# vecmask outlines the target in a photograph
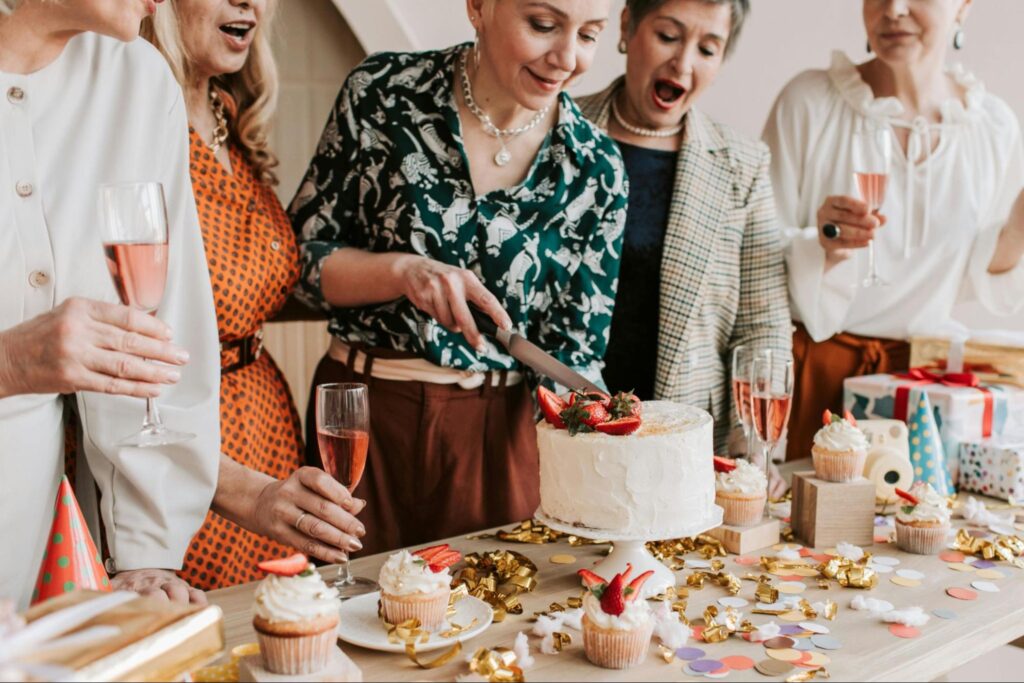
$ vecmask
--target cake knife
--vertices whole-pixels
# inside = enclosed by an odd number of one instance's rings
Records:
[[[593,392],[606,393],[582,376],[522,336],[512,331],[499,329],[490,317],[474,307],[470,306],[471,313],[480,332],[497,340],[515,358],[540,374],[549,378],[571,390],[578,390],[587,393]]]

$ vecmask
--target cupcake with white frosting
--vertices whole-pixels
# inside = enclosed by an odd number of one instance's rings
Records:
[[[815,434],[812,449],[813,463],[817,478],[832,482],[848,482],[862,477],[869,445],[866,436],[856,425],[856,421],[848,410],[842,418],[826,410],[823,417],[824,426]]]
[[[410,619],[418,619],[421,627],[434,632],[444,625],[451,592],[451,575],[448,568],[462,557],[459,552],[450,549],[447,544],[419,550],[413,553],[403,550],[390,556],[380,571],[382,617],[388,623],[397,625]]]
[[[716,481],[716,494],[715,503],[724,509],[723,523],[732,526],[749,526],[760,522],[763,517],[767,499],[767,477],[762,469],[745,460],[731,460],[715,457]]]
[[[308,675],[322,670],[326,667],[337,639],[339,596],[335,589],[326,585],[320,575],[304,555],[295,555],[287,559],[260,563],[259,568],[271,574],[256,588],[253,612],[253,627],[257,634],[266,669],[272,673],[283,675]]]
[[[908,493],[897,488],[896,492],[903,500],[904,504],[896,516],[896,532],[897,546],[902,550],[909,553],[930,555],[939,553],[945,546],[951,527],[951,513],[947,500],[943,497],[928,483],[919,481],[914,483]]]
[[[630,581],[632,566],[628,565],[626,571],[608,581],[588,570],[582,570],[578,572],[588,590],[583,602],[584,615],[582,621],[585,654],[590,662],[600,667],[612,669],[624,669],[640,664],[647,655],[654,627],[654,618],[645,600],[640,599],[641,587],[654,572],[648,571]]]

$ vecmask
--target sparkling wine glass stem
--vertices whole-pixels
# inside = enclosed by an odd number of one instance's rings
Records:
[[[343,551],[343,557],[338,561],[337,565],[338,569],[334,584],[337,587],[348,586],[354,584],[350,569],[349,553]]]

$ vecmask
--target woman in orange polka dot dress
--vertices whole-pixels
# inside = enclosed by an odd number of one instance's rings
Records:
[[[181,576],[194,586],[206,591],[262,578],[256,563],[300,550],[327,561],[338,561],[341,551],[358,549],[362,528],[353,515],[363,507],[341,485],[316,468],[302,468],[303,445],[299,418],[285,378],[270,356],[261,349],[262,325],[283,308],[298,278],[297,249],[290,222],[274,192],[276,159],[267,148],[267,125],[276,97],[276,75],[265,36],[270,13],[265,0],[240,3],[229,0],[172,0],[143,28],[143,35],[163,51],[184,89],[190,124],[190,169],[214,294],[221,345],[221,463],[218,487],[210,512],[187,552]]]

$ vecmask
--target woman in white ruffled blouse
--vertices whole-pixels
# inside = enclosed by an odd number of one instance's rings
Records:
[[[858,65],[841,53],[834,54],[830,69],[802,72],[784,88],[769,117],[764,136],[773,153],[772,174],[779,217],[786,233],[791,304],[797,323],[793,349],[798,375],[790,430],[788,458],[807,457],[821,410],[841,408],[844,377],[906,369],[909,362],[908,336],[947,320],[959,297],[976,298],[999,315],[1013,313],[1024,305],[1024,192],[1024,155],[1019,124],[1014,112],[961,67],[946,68],[947,53],[963,45],[970,0],[864,0],[863,18],[873,59]],[[851,154],[852,134],[867,123],[891,127],[895,140],[887,194],[881,210],[872,216],[856,191]],[[889,285],[869,289],[860,285],[866,273],[865,247],[874,240],[879,273]]]

